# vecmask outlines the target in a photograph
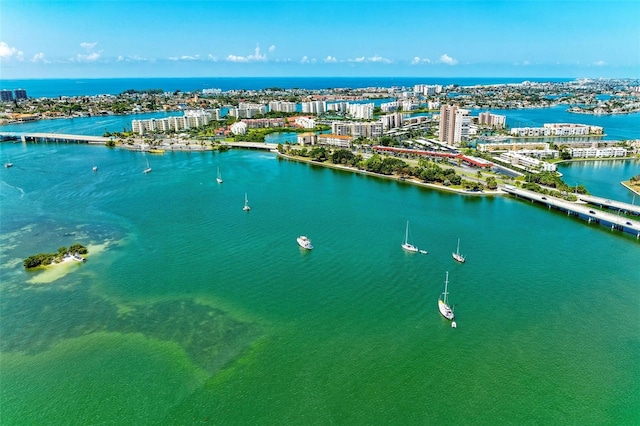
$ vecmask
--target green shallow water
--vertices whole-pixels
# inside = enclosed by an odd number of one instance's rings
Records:
[[[1,158],[10,157],[15,167],[0,170],[1,233],[0,360],[2,424],[183,424],[200,423],[379,424],[469,423],[634,424],[640,422],[640,245],[637,239],[514,199],[503,197],[466,197],[284,160],[267,153],[244,151],[222,153],[168,153],[160,157],[87,146],[2,144]],[[59,272],[25,272],[20,263],[26,256],[76,242],[92,245],[87,263],[55,267]],[[435,304],[449,270],[451,302],[455,304],[457,329],[441,318]],[[430,254],[409,256],[400,249],[408,219],[412,242]],[[299,250],[294,238],[308,234],[316,247],[311,253]],[[450,257],[459,237],[468,262],[460,266]],[[600,162],[590,179],[606,181],[610,172]],[[215,183],[216,167],[220,167],[225,183]],[[253,210],[242,211],[245,192]],[[638,162],[627,165],[634,174],[640,173]],[[142,175],[148,157],[153,171]]]

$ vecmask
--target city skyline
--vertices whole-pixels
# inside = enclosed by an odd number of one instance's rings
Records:
[[[318,1],[235,1],[159,1],[25,1],[10,0],[2,2],[0,18],[0,79],[140,77],[309,76],[540,77],[639,78],[640,72],[640,4],[632,1],[553,2],[549,1]]]

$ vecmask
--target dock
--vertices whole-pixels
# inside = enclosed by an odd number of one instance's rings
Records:
[[[551,196],[515,187],[511,185],[505,185],[501,190],[516,197],[539,203],[545,205],[550,209],[552,208],[561,211],[566,212],[568,216],[572,216],[580,218],[590,223],[594,223],[608,227],[612,230],[617,230],[634,235],[636,239],[640,239],[640,221],[622,216],[620,216],[620,212],[630,210],[619,209],[617,213],[610,213],[606,211],[597,210],[587,204],[570,202]],[[626,203],[616,202],[616,205],[627,205]],[[609,200],[612,206],[615,200]]]

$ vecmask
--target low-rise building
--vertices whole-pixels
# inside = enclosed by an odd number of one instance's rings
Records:
[[[350,136],[345,135],[327,134],[320,134],[317,139],[318,143],[322,145],[326,145],[335,146],[342,148],[349,148],[351,143],[354,138]]]
[[[318,136],[313,132],[305,132],[307,133],[302,133],[297,135],[297,143],[304,146],[307,145],[314,145],[316,144],[318,140]]]
[[[517,152],[508,151],[503,153],[499,156],[499,159],[519,168],[529,171],[550,171],[555,172],[557,168],[556,164],[554,164],[539,160]]]

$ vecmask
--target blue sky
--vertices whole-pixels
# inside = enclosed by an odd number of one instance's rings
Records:
[[[122,0],[99,1],[73,0],[56,1],[2,0],[0,4],[0,79],[45,78],[275,76],[353,76],[496,77],[640,77],[640,1],[590,0],[575,1],[525,0],[493,1],[401,1],[345,1],[294,0],[284,1],[202,0],[150,1]]]

